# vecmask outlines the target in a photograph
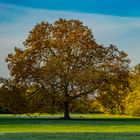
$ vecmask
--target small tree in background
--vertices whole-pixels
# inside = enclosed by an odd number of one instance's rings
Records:
[[[131,78],[130,82],[131,88],[131,93],[130,91],[126,99],[126,113],[130,115],[136,116],[140,116],[140,64],[139,64],[135,66],[131,73]]]
[[[99,89],[98,94],[96,97],[97,102],[103,107],[101,107],[104,112],[114,114],[124,114],[125,112],[125,99],[127,96],[129,92],[130,88],[130,83],[129,85],[130,79],[129,64],[130,60],[128,59],[127,58],[127,54],[118,50],[116,46],[110,45],[111,46],[107,48],[108,50],[106,53],[106,57],[107,57],[105,62],[103,65],[104,72],[106,72],[106,80],[104,86],[101,86],[103,87]]]
[[[0,105],[1,113],[12,113],[19,114],[26,113],[27,106],[26,102],[25,95],[26,88],[18,87],[9,79],[5,79],[0,77],[0,84],[1,82],[0,91]]]

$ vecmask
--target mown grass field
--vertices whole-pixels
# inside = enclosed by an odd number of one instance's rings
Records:
[[[61,115],[49,116],[51,115],[42,115],[40,116],[36,115],[28,117],[24,115],[20,116],[6,115],[0,115],[0,140],[33,140],[140,140],[140,118],[134,118],[127,116],[121,116],[99,115],[94,115],[88,114],[84,115],[79,114],[75,115],[72,115],[72,119],[70,120],[66,120],[60,119]]]

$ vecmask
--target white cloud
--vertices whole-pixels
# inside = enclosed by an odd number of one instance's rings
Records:
[[[21,47],[22,43],[26,38],[28,34],[29,30],[31,30],[35,24],[43,20],[50,22],[52,22],[58,19],[59,18],[74,19],[78,19],[84,22],[84,24],[93,29],[94,35],[98,43],[103,44],[106,46],[110,44],[115,44],[121,49],[127,52],[132,60],[132,65],[136,64],[140,62],[140,54],[139,56],[140,49],[139,45],[140,39],[140,18],[120,17],[94,14],[80,13],[73,12],[59,11],[54,11],[43,9],[36,9],[23,7],[19,7],[14,5],[8,5],[0,4],[0,12],[1,12],[0,16],[3,16],[8,21],[9,17],[9,12],[10,14],[10,21],[8,22],[4,21],[4,23],[0,21],[0,63],[1,67],[0,70],[0,75],[7,77],[8,70],[7,70],[5,61],[4,60],[8,53],[13,52],[13,48],[16,46]]]

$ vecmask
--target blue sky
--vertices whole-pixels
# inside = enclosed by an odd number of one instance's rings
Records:
[[[73,11],[80,12],[92,13],[107,14],[115,15],[120,16],[140,16],[140,10],[139,5],[140,7],[140,1],[138,0],[0,0],[0,2],[14,4],[22,6],[37,8],[41,8],[53,10]]]
[[[0,0],[0,66],[1,64],[0,71],[0,76],[9,77],[7,66],[4,59],[6,58],[7,54],[13,52],[13,48],[16,46],[19,47],[23,47],[22,43],[27,37],[29,32],[33,27],[37,23],[43,20],[48,21],[52,23],[59,18],[74,19],[78,19],[84,22],[84,24],[93,30],[94,36],[97,42],[106,46],[113,44],[117,45],[120,50],[126,51],[131,59],[132,59],[131,66],[140,63],[140,54],[139,56],[140,48],[140,0]]]

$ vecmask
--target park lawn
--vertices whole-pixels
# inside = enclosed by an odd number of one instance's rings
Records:
[[[115,118],[122,118],[120,119],[129,118],[139,118],[140,120],[140,117],[134,117],[126,115],[118,115],[102,114],[97,114],[99,113],[95,114],[80,114],[76,113],[78,114],[71,114],[69,115],[73,118],[79,119],[77,118],[83,119],[81,118],[89,119],[87,118],[92,119],[98,119],[96,118],[102,119],[106,118],[110,119]],[[26,114],[18,115],[4,114],[0,114],[0,118],[23,118],[21,117],[26,118],[31,118],[29,117],[33,118],[37,118],[35,117],[40,118],[58,118],[63,117],[63,114],[53,114],[53,115],[45,113],[46,114],[40,114],[36,113],[32,115],[24,115]]]
[[[94,140],[100,139],[101,140],[116,140],[127,140],[134,140],[139,140],[140,138],[140,118],[135,118],[128,116],[120,116],[98,115],[93,115],[89,114],[85,115],[81,114],[77,115],[72,115],[73,119],[69,120],[58,119],[62,116],[60,115],[55,116],[51,117],[50,115],[46,115],[44,115],[39,116],[35,115],[30,117],[28,117],[24,115],[19,116],[7,115],[1,115],[0,118],[0,140],[2,139],[5,140],[10,139],[16,140],[20,139],[23,140],[28,138],[30,140],[45,140],[45,138],[52,140],[60,140],[58,139],[67,140],[71,139],[74,140],[83,140],[87,139],[89,140],[94,138]]]
[[[140,140],[140,133],[4,133],[0,135],[0,140]]]

